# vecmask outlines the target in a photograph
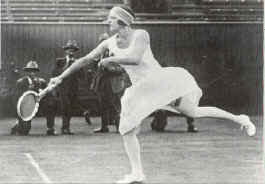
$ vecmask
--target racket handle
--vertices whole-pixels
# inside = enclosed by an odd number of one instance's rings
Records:
[[[54,85],[48,85],[45,89],[40,92],[39,94],[40,100],[42,98],[48,93],[53,90],[56,86]]]

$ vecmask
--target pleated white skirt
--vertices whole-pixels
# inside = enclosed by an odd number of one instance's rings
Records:
[[[198,93],[201,97],[202,92],[194,78],[188,71],[183,68],[177,67],[166,67],[164,68],[158,68],[141,80],[127,89],[121,100],[121,114],[119,130],[122,135],[135,128],[139,126],[142,120],[147,117],[153,112],[159,109],[173,110],[173,112],[177,112],[176,110],[174,111],[173,108],[165,107],[171,102],[176,99],[192,93]]]

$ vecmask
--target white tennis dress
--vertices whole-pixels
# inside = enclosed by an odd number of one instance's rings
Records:
[[[188,71],[183,68],[177,67],[161,67],[160,65],[154,57],[149,43],[144,53],[141,60],[138,65],[122,65],[128,74],[132,82],[132,86],[127,89],[121,100],[121,115],[119,131],[123,134],[139,126],[142,120],[156,110],[161,109],[171,110],[173,112],[177,112],[176,110],[166,105],[178,98],[196,91],[201,95],[201,90],[192,75]],[[118,48],[116,41],[115,35],[108,39],[108,44],[110,52],[117,56],[121,56],[128,55],[131,51],[132,48],[138,33],[145,30],[135,30],[130,46],[124,49]]]

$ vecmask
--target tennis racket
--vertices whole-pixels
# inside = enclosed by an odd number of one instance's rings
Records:
[[[49,92],[53,90],[55,87],[55,85],[48,85],[46,88],[39,93],[36,92],[31,90],[24,92],[20,98],[19,99],[17,105],[17,113],[20,118],[25,121],[29,121],[32,120],[38,111],[39,107],[39,103],[42,98]]]

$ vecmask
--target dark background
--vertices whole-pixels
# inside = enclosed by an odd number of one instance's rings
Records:
[[[204,95],[201,102],[202,105],[206,104],[218,106],[237,113],[262,114],[263,84],[262,80],[263,76],[263,61],[262,50],[263,42],[262,23],[185,23],[181,23],[140,23],[133,26],[136,28],[141,28],[145,29],[150,33],[151,39],[151,45],[155,56],[163,66],[178,66],[185,67],[193,74],[204,91]],[[40,75],[46,79],[50,77],[51,71],[55,63],[55,58],[59,57],[63,57],[64,53],[62,47],[69,39],[75,39],[80,47],[79,56],[83,56],[96,46],[97,39],[101,33],[107,31],[106,25],[99,23],[78,24],[70,23],[59,24],[57,23],[1,23],[1,56],[2,66],[1,75],[6,75],[5,71],[10,72],[6,69],[13,61],[17,69],[21,70],[29,60],[37,60],[41,69]],[[87,106],[97,111],[96,102],[91,101],[93,95],[88,90],[88,84],[84,80],[80,88],[80,97]],[[1,98],[0,107],[0,116],[5,116],[10,114],[10,106],[8,93]],[[0,84],[8,86],[9,84]]]

